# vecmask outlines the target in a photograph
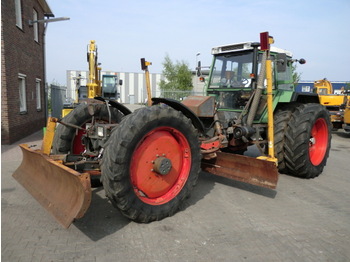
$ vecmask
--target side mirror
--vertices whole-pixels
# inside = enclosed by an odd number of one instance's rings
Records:
[[[306,60],[302,58],[298,60],[300,64],[305,64],[306,62]]]
[[[300,59],[290,59],[288,60],[288,64],[290,64],[295,62],[299,62],[301,64],[305,64],[306,62],[306,60],[302,58]]]
[[[119,81],[119,85],[123,85],[123,80],[120,79]]]
[[[202,74],[201,71],[201,61],[198,61],[198,63],[196,69],[197,73],[196,73],[199,78]]]

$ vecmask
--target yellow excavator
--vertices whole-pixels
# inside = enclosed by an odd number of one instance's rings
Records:
[[[66,105],[62,110],[62,117],[64,117],[74,109],[78,104],[95,98],[96,97],[101,97],[106,98],[112,100],[120,101],[120,90],[119,90],[123,83],[123,81],[118,78],[117,74],[105,75],[101,75],[101,68],[98,62],[98,49],[95,40],[91,40],[87,48],[87,60],[89,68],[88,73],[87,87],[78,85],[76,89],[75,100],[72,105]]]
[[[274,39],[265,32],[260,34],[260,42],[248,42],[220,46],[212,48],[213,60],[208,81],[206,96],[189,96],[181,102],[165,98],[154,98],[148,97],[149,105],[133,112],[115,100],[103,98],[98,85],[89,84],[89,94],[96,97],[80,104],[61,120],[50,118],[41,149],[36,149],[26,145],[20,145],[23,152],[23,162],[13,175],[64,227],[68,227],[74,219],[82,217],[91,203],[91,183],[95,180],[101,181],[108,198],[121,213],[133,221],[145,223],[162,219],[176,213],[196,184],[201,170],[220,176],[271,189],[277,188],[278,172],[306,178],[314,178],[321,174],[329,155],[331,135],[329,113],[319,102],[317,94],[295,93],[291,67],[294,62],[305,63],[303,59],[293,59],[291,52],[272,46]],[[258,158],[242,155],[250,145],[258,147],[262,155]],[[147,80],[149,62],[141,58],[141,65]],[[197,75],[201,75],[199,67]]]
[[[346,103],[350,99],[349,95],[344,93],[344,89],[341,94],[334,94],[333,86],[330,81],[325,78],[320,80],[316,80],[314,83],[314,87],[313,92],[318,94],[320,101],[320,103],[326,107],[330,114],[331,122],[334,130],[343,128],[344,120],[344,111]]]
[[[350,100],[349,95],[350,97],[350,92],[348,89],[348,97],[344,112],[344,119],[343,128],[346,132],[350,133]]]

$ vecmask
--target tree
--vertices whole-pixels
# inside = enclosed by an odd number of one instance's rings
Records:
[[[167,53],[162,64],[163,68],[162,74],[164,75],[165,79],[160,81],[159,86],[162,92],[162,96],[168,98],[179,99],[183,97],[188,96],[193,88],[192,79],[192,74],[187,63],[184,61],[173,63],[168,54]]]
[[[297,67],[297,65],[296,64],[292,64],[291,69],[292,69],[292,73],[293,83],[295,86],[297,85],[301,78],[301,73],[299,73],[296,71]]]

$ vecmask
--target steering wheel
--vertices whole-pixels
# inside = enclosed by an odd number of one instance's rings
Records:
[[[225,85],[227,81],[228,80],[224,77],[220,79],[220,83],[223,85]]]
[[[245,78],[242,78],[241,81],[243,85],[245,85],[249,83],[249,80]]]

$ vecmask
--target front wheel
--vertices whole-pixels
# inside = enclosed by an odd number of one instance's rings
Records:
[[[325,107],[319,104],[303,104],[297,107],[296,107],[290,119],[285,136],[284,151],[284,156],[287,172],[295,176],[306,178],[313,178],[321,174],[328,158],[331,142],[331,126],[329,114]]]
[[[140,109],[123,120],[118,128],[114,131],[109,139],[103,156],[101,168],[102,174],[102,182],[108,198],[126,217],[138,222],[149,222],[173,215],[179,209],[180,205],[190,193],[197,181],[200,168],[200,148],[197,133],[190,120],[180,112],[166,106],[154,106]]]

